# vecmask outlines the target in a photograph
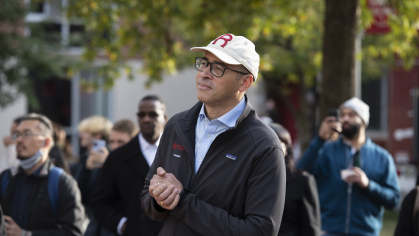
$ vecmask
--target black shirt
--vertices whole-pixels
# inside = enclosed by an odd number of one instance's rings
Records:
[[[81,203],[79,190],[76,182],[71,176],[64,172],[59,176],[58,183],[58,198],[56,204],[57,213],[56,215],[49,197],[48,187],[49,183],[49,175],[53,165],[48,159],[45,164],[40,168],[39,173],[30,175],[25,177],[18,169],[12,169],[6,170],[0,175],[0,179],[5,178],[5,174],[9,176],[9,183],[3,194],[0,194],[0,203],[3,209],[4,215],[20,218],[18,214],[23,213],[22,219],[26,227],[22,229],[32,232],[32,236],[47,236],[51,235],[58,236],[62,235],[68,236],[72,235],[77,236],[82,236],[84,216],[84,209]],[[28,182],[31,188],[20,193],[18,189],[22,188],[22,183]],[[17,201],[27,206],[15,210],[15,201]],[[27,193],[26,191],[30,191],[28,197],[26,197]],[[21,197],[15,196],[17,192]],[[23,199],[27,200],[26,204]]]
[[[41,170],[45,164],[40,167],[33,173],[28,175],[20,166],[18,172],[15,177],[16,185],[20,187],[15,188],[14,200],[13,203],[12,212],[11,216],[18,225],[22,228],[27,229],[28,211],[28,207],[29,197],[31,190],[32,186],[37,180],[37,178],[40,174]]]

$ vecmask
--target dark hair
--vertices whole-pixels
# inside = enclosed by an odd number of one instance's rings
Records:
[[[112,130],[117,131],[123,133],[127,133],[131,138],[135,136],[138,132],[138,128],[137,127],[132,121],[127,119],[123,119],[115,123],[112,129]]]
[[[165,115],[166,113],[166,106],[162,99],[159,96],[155,95],[148,95],[146,96],[141,99],[139,104],[140,104],[144,101],[158,101],[162,104]]]
[[[31,113],[27,115],[20,118],[19,124],[24,121],[29,120],[35,120],[40,122],[39,128],[44,135],[49,135],[53,140],[54,134],[54,130],[52,124],[52,123],[46,116],[35,113]]]
[[[155,95],[148,95],[144,97],[140,100],[140,103],[147,100],[158,101],[162,103],[163,104],[165,104],[161,98],[159,96]]]
[[[240,66],[239,64],[239,69],[237,70],[246,74],[243,74],[237,73],[236,80],[237,80],[246,75],[252,75],[254,77],[254,76],[245,66],[241,64]],[[254,78],[253,79],[254,82]]]
[[[18,116],[20,117],[16,117],[13,121],[13,123],[17,124],[18,126],[22,120],[24,117],[25,116]]]
[[[277,135],[280,140],[285,144],[287,151],[286,149],[287,154],[285,156],[285,161],[286,167],[292,174],[296,171],[293,154],[292,144],[292,140],[290,134],[287,129],[282,126],[282,125],[275,123],[271,123],[270,126],[274,131]]]
[[[60,134],[64,132],[65,135],[66,133],[63,127],[63,126],[55,122],[52,122],[53,130],[54,128],[54,133],[53,138],[55,143],[57,144],[61,141],[63,140],[60,140]]]

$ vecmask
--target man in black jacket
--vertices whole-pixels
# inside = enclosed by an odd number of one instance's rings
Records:
[[[52,137],[52,125],[48,118],[34,113],[22,118],[22,120],[13,136],[16,142],[17,155],[19,160],[19,167],[4,171],[0,176],[1,189],[0,196],[0,204],[3,208],[6,222],[7,235],[12,236],[31,235],[35,236],[40,235],[83,235],[82,228],[84,216],[84,209],[81,202],[80,192],[78,188],[75,180],[61,169],[53,166],[49,160],[48,155],[49,151],[54,144]]]
[[[111,232],[121,235],[141,235],[150,236],[157,235],[163,225],[161,222],[153,221],[142,212],[139,199],[145,179],[149,170],[149,167],[153,162],[167,118],[165,105],[161,99],[156,96],[146,96],[140,101],[139,108],[137,115],[141,132],[125,145],[111,152],[108,157],[103,167],[93,199],[91,206],[94,214],[98,222]]]
[[[205,52],[205,56],[196,58],[195,65],[198,72],[196,78],[197,96],[200,101],[189,110],[177,114],[167,123],[153,164],[147,176],[141,198],[143,211],[154,220],[166,221],[159,235],[177,235],[181,236],[196,235],[266,235],[277,236],[284,206],[285,190],[285,169],[284,158],[278,138],[274,132],[258,118],[245,93],[256,79],[258,74],[259,57],[252,42],[243,37],[225,34],[212,41],[207,47],[191,48],[192,51]]]

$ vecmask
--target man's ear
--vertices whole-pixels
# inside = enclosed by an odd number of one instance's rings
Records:
[[[241,83],[239,89],[240,92],[244,92],[248,90],[252,84],[253,82],[253,76],[249,74],[244,76],[240,79]]]
[[[53,145],[51,145],[52,143],[52,137],[47,137],[44,141],[44,143],[42,147],[43,148],[47,148]]]

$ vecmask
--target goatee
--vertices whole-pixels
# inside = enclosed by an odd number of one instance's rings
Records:
[[[357,136],[359,133],[361,126],[360,124],[351,124],[347,123],[349,126],[349,128],[342,128],[342,133],[346,138],[351,139]]]

